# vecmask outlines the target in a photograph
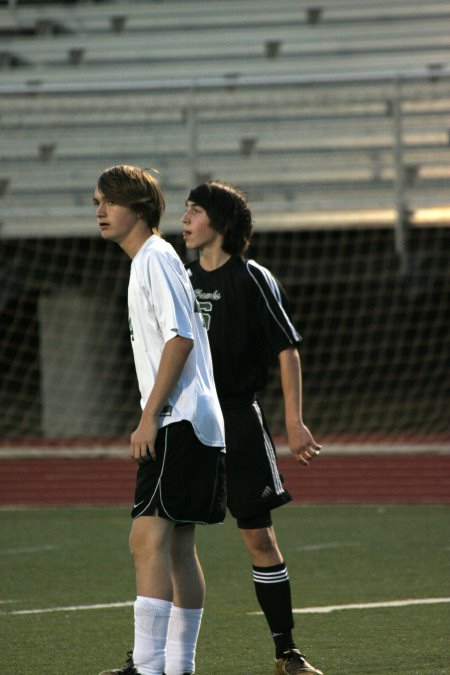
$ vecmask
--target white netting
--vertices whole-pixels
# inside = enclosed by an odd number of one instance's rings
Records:
[[[280,277],[289,293],[294,320],[304,338],[301,350],[304,372],[305,419],[320,432],[434,433],[448,431],[450,346],[450,275],[449,271],[450,229],[419,229],[412,233],[410,267],[406,276],[400,273],[391,230],[380,229],[309,232],[264,232],[255,235],[253,252]],[[2,243],[1,434],[5,437],[41,437],[116,436],[128,433],[137,414],[138,396],[127,331],[126,292],[129,263],[116,246],[94,239],[21,240]],[[264,400],[274,431],[282,432],[283,418],[279,385],[274,377]]]
[[[295,321],[304,338],[301,350],[304,369],[304,416],[315,432],[448,433],[450,342],[449,263],[450,210],[448,205],[450,102],[449,73],[441,59],[448,36],[445,2],[428,9],[402,0],[384,5],[382,18],[372,3],[333,3],[313,28],[304,3],[289,2],[277,4],[262,2],[233,3],[233,18],[224,3],[217,2],[209,27],[199,30],[206,4],[192,2],[183,19],[196,29],[196,40],[189,42],[177,10],[189,3],[127,3],[126,31],[121,32],[110,23],[119,3],[84,3],[55,10],[28,9],[8,16],[7,30],[36,30],[36,21],[56,17],[53,33],[12,39],[7,46],[22,63],[1,72],[0,226],[1,437],[79,438],[127,435],[137,417],[138,395],[127,332],[126,293],[129,263],[118,248],[99,240],[91,200],[95,180],[104,167],[118,162],[157,168],[169,204],[162,228],[178,246],[179,220],[188,191],[195,182],[214,176],[247,190],[255,214],[256,230],[252,252],[281,278],[290,297]],[[274,378],[264,398],[274,432],[283,431],[281,394]],[[266,32],[278,28],[282,54],[267,53]],[[76,43],[87,52],[77,64],[69,60]],[[258,26],[253,21],[255,6],[260,13]]]

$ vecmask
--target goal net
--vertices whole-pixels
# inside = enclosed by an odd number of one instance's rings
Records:
[[[284,86],[271,98],[266,89],[226,87],[214,94],[201,90],[193,100],[190,92],[79,93],[75,107],[72,94],[3,97],[2,127],[7,131],[2,164],[2,227],[0,231],[0,369],[0,439],[65,439],[126,437],[138,419],[139,399],[128,333],[126,301],[129,262],[117,246],[103,242],[97,233],[91,200],[95,179],[105,166],[123,162],[158,168],[169,207],[163,225],[164,234],[182,254],[179,220],[190,186],[208,176],[230,181],[247,191],[255,214],[255,233],[250,255],[274,272],[287,290],[294,322],[303,338],[300,350],[303,369],[303,416],[317,437],[326,434],[370,434],[377,437],[448,435],[450,402],[450,221],[448,203],[450,100],[445,83],[429,81],[404,85],[400,101],[394,84]],[[284,434],[283,401],[275,368],[262,398],[273,433]]]
[[[410,266],[407,275],[400,274],[391,230],[384,229],[307,232],[256,232],[250,254],[272,269],[287,290],[294,322],[303,337],[300,351],[303,367],[305,421],[319,433],[427,434],[447,431],[450,399],[450,314],[449,310],[450,272],[448,261],[450,230],[445,228],[418,229],[412,233]],[[2,241],[1,436],[8,438],[32,437],[61,438],[122,436],[132,428],[138,409],[138,395],[127,327],[126,298],[129,263],[119,248],[97,239],[64,239]],[[283,403],[275,369],[263,398],[274,433],[283,432]],[[180,245],[178,237],[167,235],[175,247]]]

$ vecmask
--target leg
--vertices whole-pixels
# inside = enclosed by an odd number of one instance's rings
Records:
[[[135,632],[133,659],[136,670],[143,675],[151,675],[163,673],[165,666],[168,628],[172,604],[173,589],[171,572],[170,543],[174,525],[171,521],[155,516],[142,516],[133,521],[130,537],[130,548],[135,568],[137,596],[134,608]]]
[[[172,531],[174,530],[174,523],[166,519],[155,516],[143,516],[136,518],[133,522],[129,540],[130,549],[135,569],[137,595],[146,597],[157,598],[171,602],[173,593],[171,570],[170,545]]]
[[[273,526],[267,526],[254,529],[240,529],[240,532],[252,560],[253,565],[263,567],[277,565],[283,562],[282,556],[277,543],[275,532]]]
[[[169,625],[168,644],[168,650],[165,671],[167,675],[180,675],[180,673],[193,673],[195,668],[195,657],[197,641],[202,617],[205,591],[204,577],[195,546],[195,525],[180,527],[174,529],[171,544],[171,556],[174,593],[173,598],[174,604]]]
[[[307,662],[302,654],[296,649],[292,634],[294,624],[293,620],[291,591],[287,569],[278,546],[275,533],[270,518],[270,514],[256,519],[245,521],[238,521],[241,534],[251,557],[253,564],[253,574],[255,589],[258,601],[270,628],[275,645],[275,675],[284,675],[291,673],[313,673],[317,675],[323,674]]]
[[[293,619],[290,583],[286,566],[278,546],[274,529],[271,524],[250,528],[244,526],[262,524],[257,521],[239,521],[240,531],[253,563],[253,577],[256,595],[261,608],[271,631],[275,646],[276,657],[280,658],[285,651],[295,647],[292,634],[294,624]]]
[[[199,608],[203,607],[205,594],[205,583],[202,569],[197,554],[195,543],[195,525],[181,527],[175,528],[172,536],[170,552],[172,565],[173,589],[173,601],[175,606],[189,608]]]

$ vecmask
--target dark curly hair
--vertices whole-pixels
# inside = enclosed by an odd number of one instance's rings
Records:
[[[251,239],[253,226],[251,210],[246,196],[242,191],[231,185],[220,181],[213,180],[201,184],[192,189],[187,200],[195,203],[204,208],[210,220],[211,227],[223,235],[223,250],[232,255],[243,255],[249,246]]]

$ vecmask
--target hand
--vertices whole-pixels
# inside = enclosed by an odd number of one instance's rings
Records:
[[[136,430],[131,434],[130,441],[130,446],[129,453],[132,458],[139,463],[156,459],[156,454],[154,445],[158,429],[157,420],[149,417],[144,419],[144,416],[143,416]]]
[[[320,454],[321,446],[317,444],[308,428],[301,422],[297,422],[292,425],[287,425],[288,444],[296,460],[305,466],[308,466],[310,461],[311,461]]]

